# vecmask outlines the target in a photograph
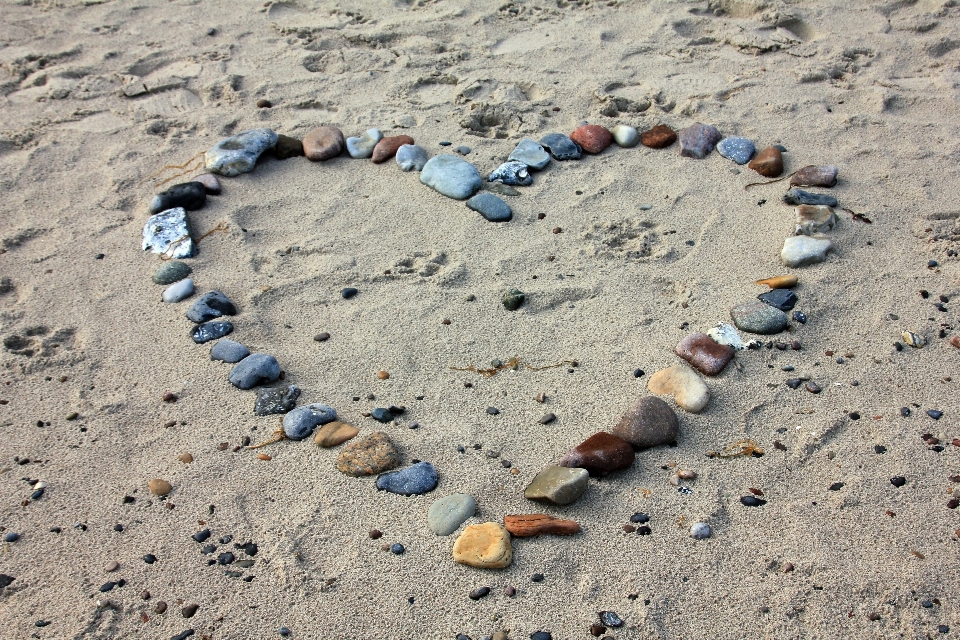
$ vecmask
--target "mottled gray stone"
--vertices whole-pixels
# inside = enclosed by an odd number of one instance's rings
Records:
[[[478,212],[487,220],[493,222],[504,222],[512,220],[512,210],[502,199],[491,193],[480,193],[467,200],[466,204],[471,209]]]
[[[188,258],[194,255],[195,246],[190,234],[186,212],[183,208],[174,208],[152,216],[147,221],[143,230],[143,236],[142,249],[174,259]]]
[[[788,317],[784,312],[760,301],[752,301],[734,307],[730,313],[732,319],[737,328],[750,333],[766,335],[779,333],[787,327]]]
[[[287,438],[294,440],[302,440],[309,436],[317,426],[336,420],[337,416],[336,411],[331,407],[319,403],[315,403],[295,409],[286,414],[283,420],[283,431]]]
[[[746,138],[735,136],[725,138],[718,143],[716,147],[719,154],[724,157],[733,161],[740,165],[743,165],[750,161],[756,151],[754,143],[750,140]]]
[[[442,154],[432,158],[424,165],[420,178],[421,182],[448,197],[461,200],[467,199],[475,193],[482,187],[483,181],[477,169],[470,163],[456,156],[449,154]]]
[[[211,350],[211,360],[220,361],[227,363],[238,363],[250,354],[250,350],[242,344],[228,339],[222,339],[215,343]]]
[[[287,387],[277,387],[261,389],[258,393],[254,411],[256,415],[261,416],[287,413],[295,408],[296,401],[301,394],[300,388],[295,385],[290,385]]]
[[[277,142],[277,134],[268,128],[261,128],[242,132],[219,141],[213,148],[206,152],[205,157],[206,168],[210,172],[230,177],[251,171],[262,153],[274,147]]]
[[[435,501],[429,509],[427,517],[428,528],[438,536],[447,536],[455,532],[461,524],[474,515],[476,511],[476,501],[470,494],[459,493],[443,497]]]
[[[401,170],[408,172],[411,171],[422,171],[422,170],[429,158],[427,151],[418,145],[408,144],[404,144],[399,147],[395,156],[396,162]]]

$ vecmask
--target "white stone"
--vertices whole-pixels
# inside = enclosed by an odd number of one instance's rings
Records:
[[[187,278],[170,285],[162,294],[162,301],[168,303],[177,303],[190,296],[194,293],[195,288],[193,279]]]
[[[789,267],[797,267],[825,261],[827,252],[834,247],[830,240],[801,235],[786,238],[781,254],[782,263]]]
[[[731,346],[737,350],[744,350],[749,348],[760,343],[756,340],[752,340],[745,344],[734,326],[726,323],[720,323],[715,327],[707,330],[707,334],[718,344]]]
[[[617,145],[624,148],[630,148],[634,147],[639,143],[640,137],[636,129],[630,126],[622,124],[617,124],[610,131]]]
[[[363,159],[371,157],[375,146],[383,137],[382,132],[374,127],[365,131],[361,136],[355,137],[349,137],[345,140],[348,153],[353,159]]]

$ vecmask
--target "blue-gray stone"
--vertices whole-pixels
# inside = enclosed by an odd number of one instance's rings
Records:
[[[379,422],[383,423],[387,423],[393,420],[394,414],[387,409],[388,408],[376,408],[371,411],[371,417],[372,417]]]
[[[712,533],[711,527],[707,524],[702,522],[695,522],[690,528],[691,537],[699,540],[711,537]]]
[[[461,145],[454,148],[454,151],[459,154],[464,156],[469,154],[472,150],[469,147]]]
[[[497,196],[491,193],[481,193],[467,200],[466,204],[471,209],[478,212],[487,220],[493,222],[504,222],[512,220],[512,211],[508,204]]]
[[[156,195],[151,201],[149,208],[149,213],[154,214],[174,208],[181,207],[188,211],[197,210],[204,206],[207,193],[203,184],[199,182],[188,182],[175,185],[168,189]]]
[[[476,500],[468,494],[458,493],[438,499],[429,508],[427,518],[428,528],[438,536],[448,536],[457,530],[461,524],[474,515],[476,510]]]
[[[233,325],[229,322],[207,322],[195,326],[191,331],[191,337],[195,343],[200,344],[221,338],[230,334],[233,330]]]
[[[152,278],[154,283],[161,285],[169,285],[187,278],[192,272],[192,268],[185,263],[177,260],[173,260],[164,263],[155,273]]]
[[[195,323],[206,322],[225,315],[236,315],[237,311],[236,307],[222,292],[216,291],[212,291],[205,294],[195,301],[186,314],[187,318]]]
[[[282,427],[286,437],[293,440],[302,440],[310,435],[316,427],[336,420],[337,416],[336,411],[331,407],[319,403],[315,403],[289,411],[284,418]]]
[[[509,161],[502,164],[489,175],[488,182],[499,182],[506,185],[519,186],[527,186],[531,184],[533,179],[526,164],[518,161]]]
[[[221,140],[205,154],[205,163],[208,171],[230,177],[253,170],[257,161],[262,153],[276,146],[278,137],[274,131],[266,128],[245,131]]]
[[[582,151],[580,146],[567,136],[559,133],[552,133],[544,136],[539,140],[540,145],[549,151],[553,158],[560,160],[566,160],[579,159]]]
[[[817,194],[798,189],[790,189],[783,195],[783,200],[786,204],[795,205],[816,205],[834,207],[838,207],[838,202],[836,198],[832,196],[824,194]]]
[[[542,145],[531,139],[525,138],[520,141],[515,149],[508,157],[508,161],[515,161],[523,163],[533,170],[542,170],[550,161],[550,156]]]
[[[395,154],[396,161],[401,170],[406,171],[421,171],[428,160],[429,156],[426,150],[416,145],[406,144],[400,146]]]
[[[186,278],[169,286],[162,294],[162,300],[166,303],[176,303],[181,301],[192,295],[195,289],[194,281],[190,278]]]
[[[679,135],[680,145],[680,155],[684,157],[691,157],[697,159],[702,159],[711,152],[722,137],[717,128],[711,125],[705,125],[697,123],[682,130]]]
[[[420,462],[400,471],[384,473],[378,476],[376,483],[378,489],[406,496],[423,494],[433,490],[438,485],[438,475],[432,464],[428,462]]]
[[[375,146],[383,137],[382,132],[374,127],[365,131],[361,136],[355,137],[348,137],[346,140],[346,147],[349,155],[355,159],[371,158]]]
[[[254,411],[256,415],[261,416],[286,413],[294,409],[297,400],[301,394],[300,388],[295,385],[290,385],[287,387],[266,388],[259,390]]]
[[[420,178],[421,182],[448,197],[461,200],[468,198],[478,191],[482,186],[482,179],[476,168],[468,162],[456,156],[448,154],[442,154],[432,158],[424,165]]]
[[[788,323],[787,315],[783,311],[759,301],[752,301],[735,307],[730,311],[731,318],[738,329],[751,333],[766,335],[778,333],[786,328]]]
[[[724,157],[733,161],[740,165],[746,164],[753,156],[756,150],[754,143],[750,140],[742,137],[733,136],[725,138],[718,143],[716,147],[719,154]]]
[[[253,354],[248,356],[235,365],[229,375],[230,382],[235,386],[241,389],[250,389],[256,386],[269,383],[279,379],[281,372],[280,366],[275,357],[264,354]]]
[[[219,340],[212,348],[210,356],[212,360],[228,363],[238,363],[250,354],[250,350],[242,344],[228,339]]]
[[[183,208],[174,208],[152,216],[147,221],[143,230],[143,236],[142,249],[174,259],[187,258],[194,256],[195,245],[190,235],[186,212]]]
[[[758,295],[758,299],[762,302],[785,312],[793,309],[798,301],[798,296],[792,291],[788,289],[773,289],[762,294]]]

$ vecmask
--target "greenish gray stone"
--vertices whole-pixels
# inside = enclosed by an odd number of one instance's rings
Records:
[[[188,265],[180,261],[168,261],[158,268],[152,278],[154,283],[161,285],[168,285],[177,282],[186,278],[192,273],[192,268]]]
[[[588,482],[589,474],[587,470],[582,468],[569,468],[556,465],[550,465],[537,474],[525,490],[524,494],[527,499],[565,505],[575,502],[585,492]]]
[[[502,301],[505,308],[512,311],[517,309],[522,306],[525,300],[525,294],[518,289],[512,288],[504,294]]]
[[[779,333],[787,327],[788,317],[783,311],[759,301],[753,301],[736,306],[731,310],[730,315],[737,328],[750,333],[766,335]]]
[[[427,518],[428,526],[437,536],[448,536],[457,530],[461,524],[474,515],[476,510],[476,500],[468,494],[458,493],[441,498],[435,501],[429,509]]]
[[[480,193],[467,200],[466,204],[470,209],[480,213],[482,217],[491,222],[504,222],[512,220],[512,209],[502,199],[491,193]]]

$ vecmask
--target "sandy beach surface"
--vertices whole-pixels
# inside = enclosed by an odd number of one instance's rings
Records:
[[[960,638],[960,426],[958,309],[960,305],[960,8],[954,0],[722,0],[282,2],[4,0],[0,4],[0,339],[0,636],[13,639],[210,638],[348,639],[546,638],[587,640],[600,611],[615,611],[625,624],[593,631],[608,638]],[[418,173],[343,155],[323,162],[263,155],[253,172],[221,180],[222,192],[188,217],[199,244],[190,264],[197,296],[167,305],[151,277],[164,261],[140,248],[151,197],[200,170],[158,185],[225,136],[260,127],[298,139],[322,124],[356,137],[370,127],[412,138],[432,156],[463,146],[484,179],[524,139],[571,132],[582,123],[636,127],[708,125],[763,146],[782,145],[786,176],[806,165],[836,165],[840,181],[824,192],[840,200],[827,261],[794,269],[782,265],[779,251],[796,226],[794,208],[781,201],[788,182],[743,188],[765,178],[713,152],[701,161],[641,145],[550,164],[508,201],[514,219],[498,224],[421,184]],[[797,308],[809,318],[761,341],[706,381],[710,402],[698,415],[675,407],[681,430],[674,443],[638,451],[633,466],[597,479],[568,507],[532,502],[523,491],[537,473],[597,431],[611,431],[659,370],[681,363],[673,348],[687,335],[730,321],[730,310],[766,291],[755,279],[796,274]],[[339,450],[290,440],[247,451],[275,433],[282,415],[255,416],[256,390],[242,391],[227,381],[232,365],[210,360],[210,344],[194,344],[185,313],[198,295],[221,290],[238,307],[231,338],[278,360],[288,383],[303,389],[297,404],[324,403],[365,436],[383,430],[399,449],[402,468],[422,459],[435,465],[440,484],[426,495],[401,496],[337,471]],[[455,564],[451,548],[465,526],[542,512],[580,523],[577,535],[512,539],[513,564],[497,571]],[[474,496],[477,512],[449,537],[426,526],[431,503],[455,492]],[[753,441],[764,455],[708,457],[743,439]],[[527,294],[523,307],[508,311],[500,300],[511,287]],[[514,358],[527,365],[485,376],[473,371]],[[375,407],[406,408],[386,425],[368,416]],[[669,480],[680,468],[697,472],[679,491]],[[630,517],[647,513],[649,535],[638,535]],[[162,499],[147,488],[154,478],[173,486]],[[696,521],[711,526],[711,538],[690,537]],[[904,343],[904,330],[927,339],[922,349]],[[739,499],[757,494],[767,503],[749,508]],[[190,537],[209,528],[204,545]]]

